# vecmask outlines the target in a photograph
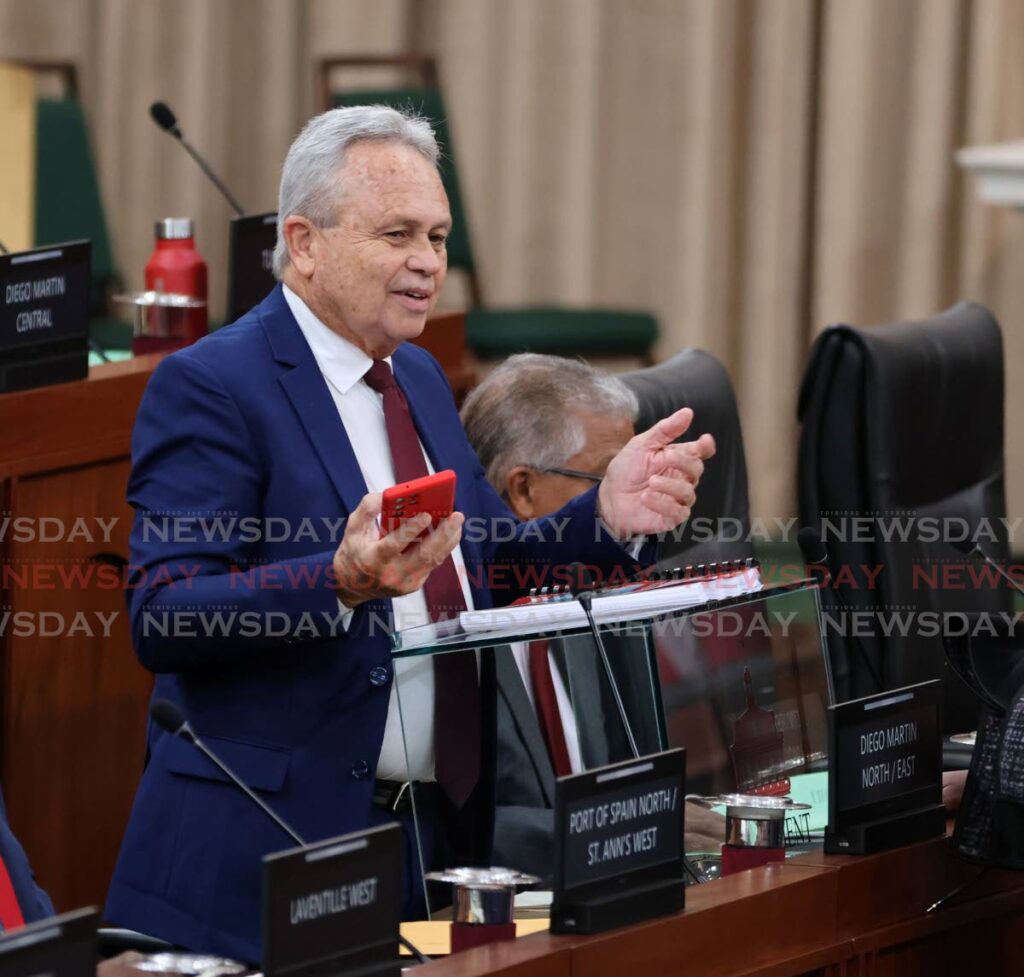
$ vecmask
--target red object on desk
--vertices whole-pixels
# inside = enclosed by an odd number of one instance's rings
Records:
[[[477,924],[453,922],[451,926],[451,952],[456,953],[491,943],[508,940],[514,940],[516,936],[516,927],[514,922],[499,924]]]
[[[747,847],[728,845],[723,845],[721,851],[721,876],[726,876],[774,862],[781,862],[785,860],[785,851],[781,848]]]
[[[155,248],[145,268],[145,286],[147,290],[186,295],[206,301],[207,297],[207,265],[195,247],[191,219],[171,218],[157,222]],[[193,343],[208,332],[207,307],[175,311],[168,309],[148,309],[147,315],[174,316],[172,334],[167,336],[149,335],[136,336],[132,346],[134,355],[172,350]]]

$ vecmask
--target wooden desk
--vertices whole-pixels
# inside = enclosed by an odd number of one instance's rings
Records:
[[[90,904],[102,906],[144,760],[146,712],[153,679],[136,661],[131,643],[125,601],[116,562],[127,562],[132,513],[124,498],[130,467],[130,435],[145,386],[161,356],[153,355],[93,368],[86,380],[0,396],[0,776],[11,826],[26,848],[40,883],[62,911]],[[472,385],[473,375],[465,368],[465,323],[462,314],[433,319],[419,343],[436,355],[460,399]]]
[[[934,840],[866,858],[808,855],[687,890],[687,908],[678,915],[591,937],[540,934],[438,960],[419,972],[425,977],[624,977],[665,977],[883,977],[913,975],[1016,975],[1024,971],[1024,874],[994,871],[948,906],[926,917],[927,906],[978,871],[976,867],[950,855],[947,839]]]
[[[107,553],[127,560],[131,512],[125,500],[132,425],[139,400],[158,357],[146,357],[94,369],[84,381],[0,396],[0,511],[15,520],[0,537],[0,606],[12,612],[0,637],[0,687],[3,736],[0,771],[11,826],[26,848],[38,878],[60,910],[102,904],[143,763],[146,707],[153,679],[134,659],[123,593]]]

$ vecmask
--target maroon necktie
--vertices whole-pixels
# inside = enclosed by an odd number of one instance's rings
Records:
[[[550,667],[548,652],[548,644],[546,640],[537,640],[529,643],[529,669],[537,714],[556,776],[566,776],[572,773],[570,761]]]
[[[437,781],[457,808],[461,808],[478,780],[480,763],[480,712],[476,654],[470,651],[434,655],[435,695],[434,733],[435,737],[435,773]],[[385,361],[375,360],[364,378],[370,387],[382,395],[385,420],[396,479],[399,484],[429,475],[417,432],[405,397],[395,381],[391,368]],[[432,622],[453,617],[467,608],[454,563],[450,556],[428,576],[423,588],[428,612]]]

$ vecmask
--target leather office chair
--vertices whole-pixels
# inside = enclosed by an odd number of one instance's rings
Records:
[[[453,229],[448,241],[448,267],[466,273],[472,305],[466,316],[467,343],[477,355],[487,358],[504,358],[515,353],[528,351],[558,355],[633,356],[648,363],[658,334],[657,320],[649,312],[611,308],[566,308],[546,305],[523,308],[491,308],[486,305],[473,253],[446,110],[434,58],[423,54],[391,57],[360,56],[326,59],[319,64],[319,83],[323,108],[381,103],[403,109],[413,109],[432,121],[442,150],[440,170],[452,213]],[[414,83],[398,87],[336,91],[331,84],[332,73],[339,68],[383,68],[404,70]]]
[[[799,506],[802,523],[822,527],[832,576],[843,573],[838,589],[852,610],[869,612],[871,624],[860,641],[836,635],[829,638],[838,697],[850,698],[878,691],[863,658],[868,657],[888,689],[939,677],[946,678],[946,732],[974,729],[978,704],[944,664],[939,615],[952,612],[1011,610],[1012,594],[1004,585],[976,586],[969,572],[983,569],[944,540],[948,531],[973,536],[982,529],[982,546],[996,562],[1007,558],[1003,439],[1003,355],[1000,328],[990,313],[979,305],[962,303],[930,319],[858,329],[843,324],[826,330],[814,345],[800,392]],[[877,518],[869,532],[854,533],[851,517]],[[909,632],[902,636],[893,614],[915,613]]]
[[[754,556],[754,548],[749,539],[750,522],[747,472],[739,414],[731,380],[721,363],[709,353],[696,349],[685,349],[659,365],[622,374],[621,378],[637,397],[640,407],[635,430],[641,431],[684,406],[694,410],[694,423],[682,440],[691,440],[710,432],[716,440],[717,453],[703,474],[691,518],[679,534],[667,534],[660,545],[659,562],[673,566],[742,559]]]

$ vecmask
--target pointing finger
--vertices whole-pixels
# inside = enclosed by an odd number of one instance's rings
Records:
[[[689,407],[684,407],[655,424],[640,436],[648,446],[657,447],[664,447],[676,440],[690,427],[693,419],[693,412]]]

